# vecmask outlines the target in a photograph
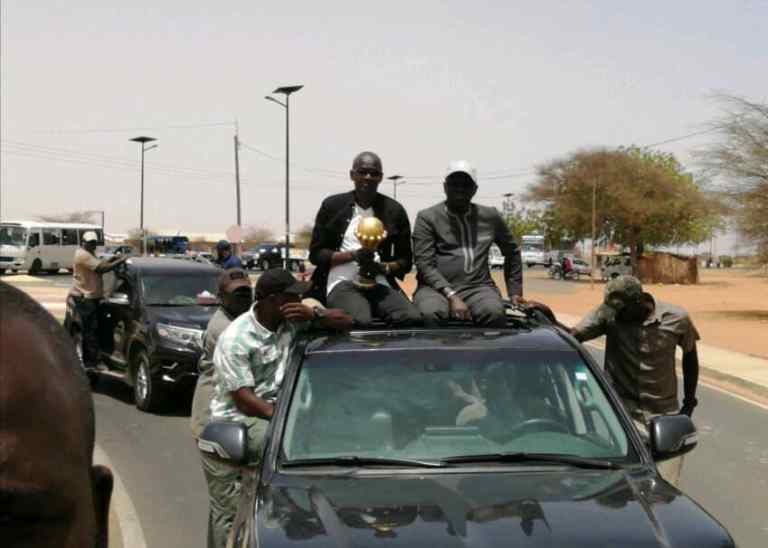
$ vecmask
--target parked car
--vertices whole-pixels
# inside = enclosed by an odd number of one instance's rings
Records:
[[[197,364],[202,350],[202,335],[216,307],[219,270],[212,266],[170,258],[132,258],[116,270],[113,292],[100,304],[99,319],[99,350],[101,362],[99,372],[91,375],[94,382],[98,377],[98,373],[116,375],[133,387],[136,407],[145,411],[155,410],[162,405],[172,385],[191,388],[197,374]],[[82,356],[82,324],[72,300],[68,298],[64,326],[73,338],[77,350]]]
[[[198,447],[244,469],[244,479],[229,545],[241,548],[303,546],[308,548],[339,546],[458,546],[489,547],[524,546],[615,547],[734,547],[726,529],[686,495],[664,481],[653,463],[684,454],[697,445],[694,423],[684,414],[653,419],[650,447],[643,442],[596,362],[567,332],[542,321],[514,315],[506,328],[490,330],[463,325],[438,329],[388,329],[383,327],[337,335],[322,333],[297,345],[287,368],[266,441],[260,473],[247,465],[256,455],[248,455],[245,424],[213,422],[205,428]]]
[[[609,280],[622,275],[632,275],[634,271],[632,265],[630,255],[621,255],[619,256],[608,256],[601,267],[601,276],[603,280]]]
[[[242,262],[247,268],[252,269],[257,268],[262,271],[282,266],[285,253],[285,243],[262,243],[253,248],[242,253],[240,257]],[[291,244],[291,252],[289,256],[289,270],[303,272],[305,268],[305,262],[308,258],[306,250],[296,248]]]

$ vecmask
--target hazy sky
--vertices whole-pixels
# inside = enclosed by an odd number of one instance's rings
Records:
[[[262,98],[279,85],[303,83],[306,87],[291,99],[292,226],[312,221],[322,197],[352,188],[347,173],[354,154],[368,148],[381,154],[387,175],[402,174],[408,182],[397,190],[410,215],[442,198],[440,181],[449,159],[474,161],[480,173],[478,202],[500,206],[504,192],[520,193],[533,178],[529,171],[537,164],[587,145],[651,144],[702,130],[720,108],[709,95],[720,90],[764,101],[768,87],[768,2],[631,2],[477,1],[299,2],[136,0],[130,2],[2,0],[2,218],[6,219],[89,209],[105,210],[108,232],[124,232],[139,225],[138,145],[128,139],[141,134],[157,138],[159,147],[146,153],[145,223],[148,227],[221,232],[235,222],[233,133],[236,119],[244,146],[241,150],[243,222],[284,231],[284,110]],[[707,135],[659,147],[675,153],[692,170],[691,151],[707,142]],[[384,182],[382,190],[391,194],[393,185]]]

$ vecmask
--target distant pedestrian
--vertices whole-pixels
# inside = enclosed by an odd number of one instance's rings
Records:
[[[571,332],[580,342],[606,335],[605,372],[642,435],[648,439],[650,420],[657,416],[677,413],[691,416],[697,404],[696,393],[699,371],[697,348],[698,333],[688,313],[681,307],[655,300],[650,294],[643,291],[640,281],[633,276],[620,276],[607,283],[603,303],[587,315]],[[683,461],[681,456],[657,464],[660,474],[672,485],[679,485]],[[683,406],[679,406],[677,377],[675,371],[675,350],[678,345],[683,351],[682,366],[684,390]]]
[[[225,270],[236,268],[243,268],[241,260],[236,256],[232,254],[232,246],[230,242],[226,240],[220,240],[216,245],[216,258],[214,262],[215,264]]]

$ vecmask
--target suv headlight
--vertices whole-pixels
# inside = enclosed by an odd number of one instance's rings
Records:
[[[189,346],[190,345],[200,349],[202,348],[203,334],[203,330],[199,329],[178,326],[162,323],[157,323],[156,326],[157,333],[163,338],[178,344]]]

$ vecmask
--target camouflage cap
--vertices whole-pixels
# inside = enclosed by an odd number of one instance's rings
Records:
[[[611,280],[606,284],[604,294],[604,303],[618,312],[628,304],[639,301],[643,293],[641,282],[636,277],[627,275],[622,275]]]

